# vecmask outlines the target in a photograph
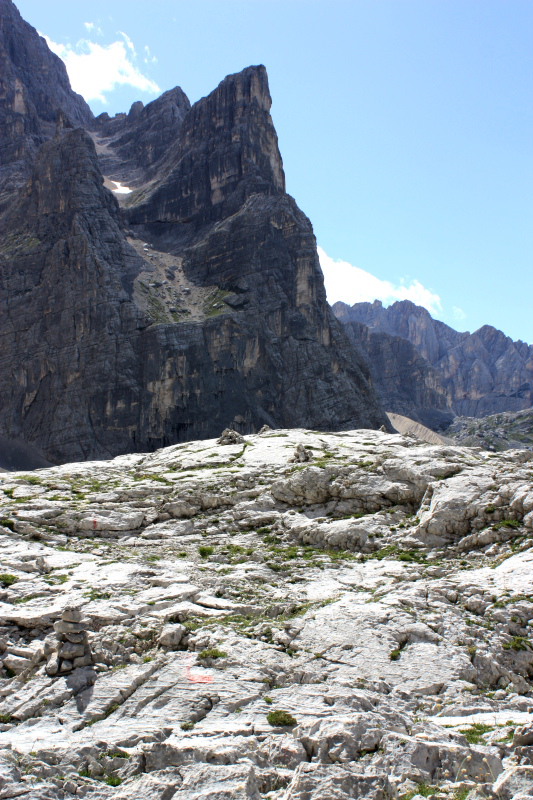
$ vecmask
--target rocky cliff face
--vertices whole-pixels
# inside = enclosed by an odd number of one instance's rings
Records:
[[[95,121],[96,143],[101,171],[111,179],[120,182],[128,181],[129,186],[136,187],[155,175],[167,153],[175,144],[184,119],[191,107],[188,99],[179,86],[166,92],[145,107],[140,101],[133,104],[128,114],[119,114],[112,118],[105,114],[100,115]]]
[[[18,80],[38,134],[30,141],[25,132],[26,119],[19,104],[20,121],[22,149],[8,153],[8,168],[30,175],[23,187],[9,185],[9,202],[0,217],[0,263],[3,357],[0,367],[1,437],[25,442],[53,461],[102,457],[220,433],[227,424],[246,432],[268,425],[352,428],[388,424],[369,381],[369,371],[327,306],[311,223],[285,192],[282,163],[269,110],[271,102],[265,67],[252,67],[226,78],[213,93],[192,106],[178,87],[145,107],[135,103],[129,113],[94,120],[82,100],[71,92],[63,67],[8,0],[1,0],[4,20],[5,97],[14,97]],[[26,72],[19,64],[20,40],[28,56]],[[129,194],[114,194],[119,182],[134,190]]]
[[[424,423],[422,397],[415,397],[413,391],[416,386],[416,393],[435,391],[438,396],[438,405],[432,405],[436,412],[447,410],[462,416],[480,417],[504,411],[518,411],[533,406],[533,346],[520,341],[514,341],[488,324],[472,334],[458,332],[441,322],[432,319],[427,310],[407,301],[398,302],[385,309],[378,300],[372,304],[360,303],[350,307],[342,303],[334,304],[335,315],[345,323],[363,323],[369,331],[365,335],[373,374],[381,383],[381,397],[390,410],[402,413],[400,395],[387,380],[391,368],[389,362],[390,339],[375,338],[376,334],[397,337],[411,344],[422,359],[415,368],[410,356],[396,367],[401,393],[411,392],[417,419]]]
[[[72,91],[63,62],[49,50],[44,39],[38,35],[37,31],[24,21],[11,0],[0,0],[0,208],[10,195],[8,191],[28,177],[33,157],[40,146],[53,135],[57,126],[89,126],[94,116],[83,99]]]
[[[160,179],[147,190],[139,192],[131,198],[132,209],[128,213],[129,223],[149,225],[153,228],[171,226],[173,234],[179,237],[198,229],[201,225],[227,218],[240,209],[248,198],[254,195],[284,195],[285,179],[275,131],[270,115],[271,101],[265,67],[251,67],[236,75],[229,76],[207,97],[199,101],[184,118],[178,139],[168,154]]]
[[[135,425],[133,409],[139,401],[137,350],[142,318],[131,299],[133,278],[143,262],[121,235],[118,203],[103,186],[92,141],[83,130],[74,130],[41,146],[31,178],[24,191],[2,220],[3,237],[0,252],[0,283],[4,309],[0,317],[0,331],[5,344],[0,393],[2,412],[1,427],[4,435],[34,443],[53,460],[96,456],[126,446],[121,428]]]
[[[261,800],[397,800],[432,795],[444,800],[530,797],[533,789],[531,704],[533,591],[532,565],[533,501],[530,452],[489,453],[373,431],[330,433],[278,429],[226,444],[227,438],[175,445],[153,454],[131,454],[103,463],[69,464],[33,473],[0,475],[2,570],[0,577],[0,707],[2,795],[6,798],[117,800]]]
[[[453,414],[441,380],[440,372],[430,364],[410,341],[400,336],[373,330],[363,323],[349,320],[345,322],[345,331],[354,345],[368,362],[376,389],[385,407],[418,422],[434,430],[444,430],[453,420]],[[334,310],[339,311],[339,303]]]

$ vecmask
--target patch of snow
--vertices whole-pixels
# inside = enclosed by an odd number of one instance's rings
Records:
[[[128,194],[132,192],[133,190],[119,182],[113,181],[112,182],[116,188],[112,189],[113,192],[119,194]]]

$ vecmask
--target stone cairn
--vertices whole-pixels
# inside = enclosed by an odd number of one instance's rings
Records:
[[[222,433],[220,438],[216,442],[221,445],[226,445],[241,444],[245,442],[243,436],[236,431],[226,428]]]
[[[90,650],[87,633],[83,624],[80,609],[68,605],[62,612],[61,619],[54,624],[54,630],[58,642],[49,654],[46,671],[49,676],[68,673],[79,667],[90,666],[93,662],[93,656]]]
[[[303,463],[312,461],[313,457],[313,453],[310,449],[306,448],[302,444],[298,444],[295,449],[294,453],[289,462],[296,463]]]

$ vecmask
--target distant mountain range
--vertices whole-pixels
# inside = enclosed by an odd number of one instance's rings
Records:
[[[396,302],[386,309],[379,300],[372,303],[358,303],[352,306],[339,302],[333,306],[334,313],[343,323],[352,343],[366,355],[374,383],[386,410],[410,417],[436,430],[447,428],[454,416],[480,417],[506,411],[520,411],[533,406],[533,347],[521,341],[513,341],[502,332],[488,325],[471,334],[458,332],[441,322],[433,319],[427,310],[408,301]]]

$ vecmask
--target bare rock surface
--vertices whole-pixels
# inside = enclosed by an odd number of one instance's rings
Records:
[[[0,674],[1,796],[38,799],[78,797],[162,800],[209,797],[284,800],[439,798],[519,798],[531,794],[533,746],[531,679],[533,672],[533,550],[533,467],[529,451],[494,453],[449,445],[431,445],[411,437],[366,430],[335,433],[269,429],[233,443],[215,439],[172,446],[154,453],[1,475]]]
[[[447,436],[452,437],[457,444],[482,447],[494,451],[498,451],[510,449],[533,449],[533,409],[527,409],[517,412],[508,412],[490,415],[479,419],[468,417],[456,417],[447,432]]]

